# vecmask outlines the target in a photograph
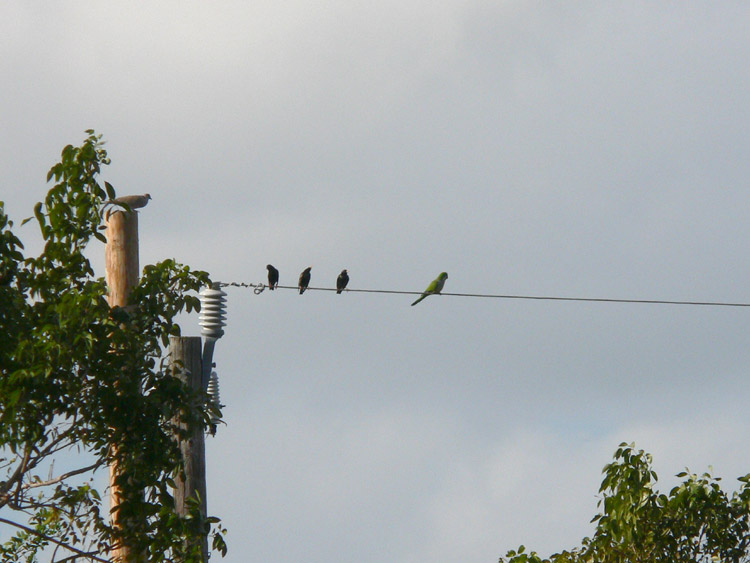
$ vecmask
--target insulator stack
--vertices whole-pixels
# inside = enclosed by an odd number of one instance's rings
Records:
[[[212,403],[218,407],[221,407],[220,398],[219,381],[217,373],[213,371],[210,377],[207,389],[208,394]]]
[[[213,355],[215,343],[224,333],[223,328],[226,324],[226,293],[217,287],[203,288],[200,292],[199,296],[201,304],[201,310],[199,316],[199,324],[201,328],[201,333],[204,338],[202,383],[204,391],[207,388],[213,363]]]
[[[199,296],[201,304],[201,310],[199,316],[199,324],[201,328],[201,334],[206,338],[219,339],[224,333],[223,328],[226,324],[226,292],[220,289],[211,287],[211,288],[206,287],[201,290]]]

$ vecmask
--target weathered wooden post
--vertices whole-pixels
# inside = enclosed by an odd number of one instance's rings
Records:
[[[201,309],[199,320],[203,340],[199,337],[170,337],[170,370],[194,391],[209,391],[211,399],[218,407],[218,382],[215,375],[211,373],[213,354],[216,341],[224,334],[226,303],[226,293],[218,287],[204,287],[200,293]],[[207,515],[205,436],[203,428],[197,428],[186,438],[180,438],[180,446],[184,467],[184,475],[179,475],[175,480],[175,503],[177,511],[184,515],[188,513],[188,499],[193,498],[200,498],[200,513],[204,519]],[[208,535],[202,531],[200,538],[192,538],[193,543],[200,541],[201,554],[204,562],[208,562]],[[212,423],[211,433],[215,433],[215,427]]]
[[[179,439],[180,448],[184,465],[184,473],[175,477],[175,507],[178,513],[182,515],[188,514],[188,498],[200,498],[200,513],[204,519],[207,515],[205,441],[203,429],[199,426],[186,438]],[[201,347],[202,342],[200,337],[180,337],[170,336],[170,366],[172,374],[177,377],[195,392],[203,389],[202,376],[203,370],[202,366]],[[208,539],[206,533],[201,533],[201,538],[192,538],[191,542],[200,542],[202,557],[202,561],[208,562]],[[186,425],[180,424],[181,429],[186,429]]]
[[[107,242],[105,252],[106,279],[109,290],[108,300],[111,307],[126,307],[130,293],[133,287],[138,283],[139,265],[138,218],[137,212],[114,211],[106,216],[107,225],[106,234]],[[121,498],[120,490],[115,481],[118,474],[118,468],[113,463],[110,467],[110,500],[112,524],[114,528],[121,527],[123,523],[114,509],[120,504]],[[138,560],[137,554],[131,553],[127,546],[118,546],[113,554],[114,560],[125,563]],[[112,448],[116,449],[117,445],[113,443]]]

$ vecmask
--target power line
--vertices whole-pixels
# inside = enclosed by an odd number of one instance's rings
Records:
[[[443,292],[439,295],[457,297],[526,300],[537,300],[583,302],[644,304],[681,305],[723,307],[750,307],[750,303],[736,302],[694,301],[646,299],[596,298],[582,297],[546,296],[498,294],[460,293]],[[226,286],[249,288],[253,289],[255,294],[261,294],[268,286],[262,283],[226,282],[217,282],[220,287],[228,287]],[[375,293],[386,294],[421,295],[423,291],[412,291],[369,289],[344,289],[345,292]],[[336,291],[336,288],[308,287],[306,291]],[[299,290],[296,286],[284,286],[278,285],[277,289]]]

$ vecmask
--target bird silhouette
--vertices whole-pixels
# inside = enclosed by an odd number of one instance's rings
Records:
[[[279,278],[279,271],[275,267],[270,264],[269,263],[266,267],[268,271],[268,286],[270,290],[274,290],[278,284]]]
[[[311,275],[311,267],[308,267],[300,274],[298,286],[299,286],[299,291],[300,295],[304,293],[308,286],[310,281]]]
[[[337,294],[341,294],[346,287],[349,281],[348,271],[345,268],[339,275],[336,282]]]

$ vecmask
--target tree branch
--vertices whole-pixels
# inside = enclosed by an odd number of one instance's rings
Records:
[[[23,477],[31,454],[31,448],[27,445],[21,462],[9,479],[1,484],[0,485],[0,497],[5,497],[10,495],[6,495],[13,487],[16,482]]]
[[[0,517],[0,523],[4,523],[18,528],[42,538],[43,539],[51,542],[77,554],[77,557],[84,557],[102,563],[111,563],[111,560],[103,559],[89,552],[85,552],[40,532],[31,528]]]
[[[32,483],[28,483],[23,486],[24,489],[28,489],[52,485],[53,484],[58,483],[70,477],[96,469],[104,463],[102,461],[98,461],[88,466],[74,470],[47,481],[40,481]]]

